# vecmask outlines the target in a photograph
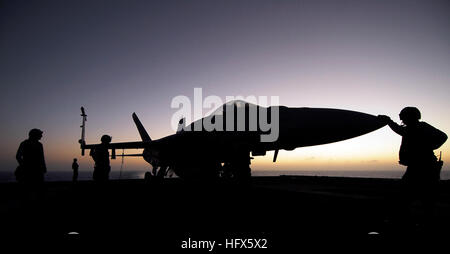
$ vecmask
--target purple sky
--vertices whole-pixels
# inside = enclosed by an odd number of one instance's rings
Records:
[[[0,64],[1,104],[3,148],[0,152],[1,170],[10,170],[16,166],[14,156],[19,143],[26,138],[29,129],[37,127],[45,130],[43,142],[49,168],[53,170],[70,167],[72,157],[80,157],[77,141],[79,137],[79,106],[85,106],[88,114],[88,142],[96,142],[103,133],[110,133],[115,141],[139,140],[139,136],[131,120],[131,112],[137,112],[153,139],[173,133],[169,123],[175,110],[170,108],[171,99],[178,95],[193,96],[194,87],[201,87],[205,96],[261,95],[280,96],[280,104],[296,107],[328,107],[348,109],[375,114],[388,114],[398,121],[398,113],[404,106],[413,105],[422,109],[423,120],[450,134],[450,105],[448,98],[450,90],[450,5],[448,1],[263,1],[98,1],[4,1],[0,2]],[[271,157],[254,161],[254,169],[331,168],[352,168],[375,170],[391,167],[396,168],[396,156],[400,138],[385,128],[364,137],[336,144],[280,153],[278,165],[268,167]],[[82,166],[90,167],[92,162],[88,156],[80,159]],[[447,144],[442,147],[445,158],[450,159],[450,150]],[[130,164],[143,168],[144,163],[132,160]]]

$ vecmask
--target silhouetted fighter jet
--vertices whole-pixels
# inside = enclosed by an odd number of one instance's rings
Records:
[[[373,131],[385,126],[376,116],[359,112],[346,110],[325,108],[291,108],[283,106],[262,107],[243,101],[233,101],[224,104],[210,115],[200,119],[186,126],[183,118],[180,123],[177,133],[153,141],[134,112],[132,116],[141,137],[142,141],[115,143],[110,143],[109,147],[112,151],[112,158],[115,159],[115,149],[143,149],[142,154],[126,155],[121,156],[140,156],[154,168],[171,169],[181,178],[208,178],[222,176],[226,177],[245,178],[250,177],[250,164],[251,156],[265,156],[267,151],[275,151],[273,161],[276,162],[278,150],[293,150],[297,148],[331,143],[356,137]],[[82,127],[82,133],[80,141],[83,156],[84,150],[93,148],[97,144],[85,144],[85,128],[86,114],[81,107],[83,120]],[[276,139],[269,142],[263,141],[263,137],[268,137],[275,134]]]

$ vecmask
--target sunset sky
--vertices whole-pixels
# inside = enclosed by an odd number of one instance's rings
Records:
[[[195,86],[203,89],[203,96],[216,95],[225,100],[225,96],[279,96],[279,104],[294,107],[319,107],[348,109],[376,115],[386,114],[399,123],[398,114],[404,106],[417,106],[421,111],[423,120],[450,135],[450,1],[417,1],[331,1],[258,0],[222,1],[100,1],[4,1],[0,2],[0,38],[1,130],[0,171],[11,172],[16,168],[15,153],[31,128],[41,128],[44,132],[43,143],[49,171],[69,171],[73,157],[79,158],[81,169],[92,169],[93,161],[87,156],[81,158],[78,141],[80,134],[80,106],[85,106],[87,115],[87,143],[97,143],[102,134],[110,134],[115,142],[140,140],[130,114],[136,112],[152,138],[157,139],[174,133],[169,124],[176,110],[169,107],[173,97],[183,95],[193,99]],[[272,153],[265,157],[256,157],[252,164],[253,171],[274,170],[316,170],[320,171],[357,170],[375,171],[404,169],[396,163],[401,138],[385,127],[367,135],[338,143],[280,152],[277,164],[272,164]],[[150,168],[141,158],[125,159],[124,170],[144,170]],[[444,161],[450,162],[450,141],[441,148]],[[112,163],[113,171],[120,169],[120,159]],[[443,170],[450,170],[448,162]]]

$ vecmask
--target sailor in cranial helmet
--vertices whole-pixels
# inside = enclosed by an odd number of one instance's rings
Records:
[[[402,178],[405,188],[406,193],[405,197],[411,201],[414,199],[422,199],[425,206],[431,214],[432,207],[437,188],[438,183],[440,179],[440,173],[443,162],[435,156],[434,151],[444,144],[447,139],[447,135],[429,124],[420,120],[421,118],[421,112],[415,107],[405,107],[399,114],[400,119],[404,125],[399,125],[393,121],[387,116],[381,114],[378,118],[388,124],[393,131],[402,136],[402,140],[399,153],[399,164],[407,166],[406,171]]]
[[[97,145],[95,148],[91,149],[90,154],[92,157],[95,163],[94,169],[93,176],[94,181],[99,182],[103,182],[109,180],[109,174],[111,169],[110,164],[108,146],[112,139],[111,136],[107,135],[103,135],[101,138],[101,144]]]

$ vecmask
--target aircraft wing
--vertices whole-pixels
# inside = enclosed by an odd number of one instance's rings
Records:
[[[142,157],[145,155],[142,153],[140,154],[125,154],[115,155],[118,157]]]
[[[149,147],[151,142],[136,141],[134,142],[126,142],[112,143],[108,144],[108,148],[111,149],[140,149],[144,148]],[[81,146],[82,149],[91,149],[101,144],[86,144]]]
[[[108,149],[112,149],[112,153],[111,158],[114,159],[116,158],[116,149],[141,149],[149,147],[151,142],[146,142],[138,141],[136,142],[128,142],[112,143],[108,144]],[[101,144],[81,144],[82,155],[84,155],[84,151],[87,149],[92,149]],[[123,157],[128,156],[142,156],[142,154],[137,155],[133,154],[129,154],[131,155],[118,155]]]

